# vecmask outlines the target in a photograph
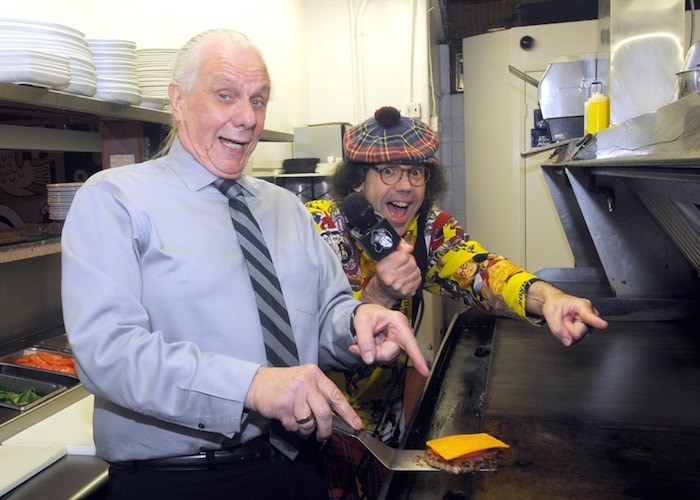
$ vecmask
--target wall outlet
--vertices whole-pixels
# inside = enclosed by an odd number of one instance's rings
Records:
[[[406,116],[412,118],[420,118],[421,116],[421,107],[420,103],[408,103],[406,107]]]

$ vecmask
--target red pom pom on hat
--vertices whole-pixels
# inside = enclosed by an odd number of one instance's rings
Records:
[[[378,124],[385,128],[389,128],[397,125],[401,116],[399,111],[395,108],[390,106],[382,107],[375,111],[374,117]]]

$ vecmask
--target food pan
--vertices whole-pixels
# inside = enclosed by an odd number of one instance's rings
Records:
[[[77,378],[76,374],[71,373],[57,369],[52,369],[48,367],[42,368],[30,365],[26,365],[18,363],[19,358],[29,355],[36,355],[42,353],[52,356],[60,356],[64,358],[73,359],[72,355],[68,353],[57,352],[55,349],[47,349],[36,347],[29,347],[1,356],[0,357],[0,363],[12,364],[42,371],[47,371],[65,374]]]
[[[0,363],[0,375],[5,375],[33,380],[66,386],[70,388],[80,383],[79,379],[72,375],[27,367],[23,366],[4,363]]]
[[[70,345],[66,334],[64,334],[44,339],[36,343],[35,346],[36,347],[44,349],[57,350],[57,351],[70,354],[72,350]]]
[[[59,384],[9,375],[4,374],[0,374],[0,390],[15,392],[22,392],[29,388],[34,388],[39,398],[33,402],[19,405],[10,403],[0,399],[0,406],[17,410],[22,411],[26,410],[42,403],[67,389],[67,387]]]

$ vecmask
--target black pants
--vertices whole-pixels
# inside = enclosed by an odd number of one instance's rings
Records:
[[[234,464],[220,465],[213,469],[187,470],[148,469],[123,467],[109,467],[109,500],[119,499],[203,499],[207,498],[226,499],[258,499],[262,500],[291,499],[307,500],[329,498],[328,484],[324,475],[319,451],[316,446],[308,446],[293,463],[280,455],[263,459]]]

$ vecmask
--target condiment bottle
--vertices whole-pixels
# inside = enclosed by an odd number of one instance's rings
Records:
[[[610,103],[609,98],[602,93],[602,82],[593,82],[591,85],[591,95],[584,105],[584,121],[586,133],[593,134],[609,127],[610,113]]]

